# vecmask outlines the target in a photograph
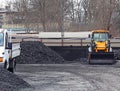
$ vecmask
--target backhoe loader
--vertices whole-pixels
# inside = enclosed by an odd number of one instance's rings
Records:
[[[91,37],[89,34],[89,36],[91,39],[90,47],[88,49],[88,60],[89,64],[94,63],[114,63],[115,62],[114,57],[114,53],[111,47],[111,45],[110,41],[111,35],[110,35],[108,30],[93,30],[92,33]]]

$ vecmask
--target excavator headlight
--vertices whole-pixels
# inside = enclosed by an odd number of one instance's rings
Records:
[[[0,62],[3,62],[3,58],[1,56],[0,58]]]

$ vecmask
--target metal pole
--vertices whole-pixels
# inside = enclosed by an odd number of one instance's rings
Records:
[[[62,28],[61,32],[62,44],[63,47],[64,37],[64,0],[61,0],[61,15],[62,13],[61,20],[61,30]]]

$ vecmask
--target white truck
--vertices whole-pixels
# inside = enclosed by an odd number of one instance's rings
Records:
[[[6,29],[0,29],[0,66],[4,67],[6,69],[11,72],[14,72],[15,67],[16,63],[15,58],[19,56],[20,54],[20,49],[21,51],[20,44],[21,43],[12,43],[11,40],[11,36],[9,35],[11,35],[9,31]]]

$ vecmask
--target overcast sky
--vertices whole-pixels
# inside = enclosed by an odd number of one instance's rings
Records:
[[[14,1],[12,0],[0,0],[0,8],[3,7],[5,7],[6,3],[6,2],[10,1]],[[75,1],[76,1],[77,0],[75,0]]]
[[[0,0],[0,8],[3,7],[5,7],[7,1],[13,1],[11,0]]]
[[[5,4],[6,0],[0,0],[0,8],[5,6]]]

